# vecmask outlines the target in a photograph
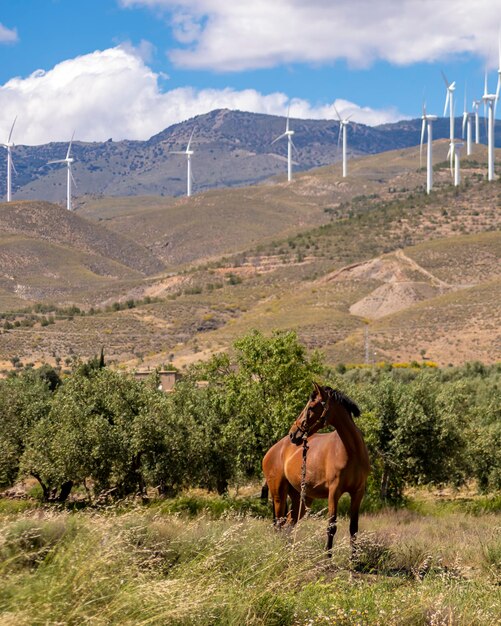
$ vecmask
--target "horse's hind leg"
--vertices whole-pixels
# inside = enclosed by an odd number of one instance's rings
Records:
[[[262,503],[266,504],[268,500],[269,490],[269,488],[267,483],[266,480],[262,486],[260,498]]]
[[[356,538],[358,531],[359,513],[361,502],[363,498],[365,492],[365,488],[362,488],[353,494],[351,494],[350,513],[350,534],[351,554],[353,559],[355,548],[355,544]]]

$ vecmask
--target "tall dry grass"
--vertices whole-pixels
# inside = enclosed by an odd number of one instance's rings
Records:
[[[347,624],[382,625],[459,624],[485,626],[500,624],[501,530],[498,517],[493,514],[474,516],[456,512],[427,517],[412,511],[387,511],[362,518],[358,549],[351,563],[346,520],[341,519],[332,560],[328,562],[323,552],[326,519],[314,516],[302,522],[296,533],[276,533],[268,520],[229,514],[217,520],[203,514],[196,517],[163,513],[159,506],[119,512],[115,511],[70,513],[39,509],[0,514],[0,625],[79,624],[279,625]]]

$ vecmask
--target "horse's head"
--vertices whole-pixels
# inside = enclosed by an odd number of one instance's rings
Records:
[[[314,382],[314,389],[306,405],[299,416],[293,424],[289,432],[289,436],[292,443],[299,445],[303,442],[303,438],[312,435],[325,426],[328,408],[329,394],[319,385]]]

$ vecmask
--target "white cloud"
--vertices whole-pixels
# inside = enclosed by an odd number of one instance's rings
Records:
[[[262,94],[255,90],[211,89],[197,90],[191,87],[178,88],[163,92],[159,86],[159,76],[151,70],[137,51],[128,44],[82,56],[62,62],[49,71],[38,70],[26,78],[13,78],[0,87],[0,134],[7,135],[13,119],[18,116],[14,139],[16,143],[33,144],[68,140],[76,129],[75,139],[90,141],[112,139],[146,139],[170,125],[217,108],[225,108],[272,114],[283,115],[287,112],[288,95],[281,93]],[[393,121],[404,117],[395,110],[376,110],[362,107],[350,102],[338,100],[335,106],[344,114],[353,113],[353,120],[369,124]],[[335,115],[331,105],[314,105],[303,99],[292,99],[291,117],[334,119]]]
[[[5,26],[0,22],[0,43],[14,43],[18,41],[18,35],[16,29],[10,29]]]
[[[169,17],[174,35],[182,47],[169,52],[170,59],[179,67],[228,71],[270,67],[294,62],[323,63],[345,59],[354,67],[367,67],[380,58],[397,65],[444,60],[453,55],[474,54],[486,60],[494,67],[497,63],[497,46],[499,22],[499,0],[354,0],[188,0],[119,0],[123,7],[145,6],[162,11]]]
[[[156,51],[154,44],[147,40],[143,39],[135,46],[130,40],[122,41],[116,41],[119,45],[119,47],[125,50],[131,54],[139,57],[146,63],[150,63],[152,60]]]

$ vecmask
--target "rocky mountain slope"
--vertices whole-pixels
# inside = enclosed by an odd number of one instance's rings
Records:
[[[73,155],[76,160],[73,171],[77,184],[75,196],[95,195],[100,196],[156,195],[175,196],[184,194],[186,189],[186,165],[184,156],[170,154],[174,151],[184,150],[193,130],[193,163],[194,189],[196,193],[212,188],[241,186],[255,183],[276,175],[283,176],[286,168],[287,142],[270,143],[285,130],[285,119],[281,117],[225,110],[216,110],[168,128],[146,141],[111,141],[91,143],[74,142]],[[38,146],[17,146],[13,152],[17,172],[13,181],[14,199],[42,199],[54,202],[64,202],[66,192],[64,167],[46,164],[49,160],[64,158],[68,145],[61,142]],[[341,156],[338,149],[339,122],[331,120],[301,120],[291,119],[291,128],[295,130],[294,141],[298,151],[294,153],[295,170],[306,170],[337,162]],[[349,128],[349,158],[412,146],[419,143],[421,123],[420,119],[373,127],[352,123]],[[447,138],[449,131],[448,120],[441,118],[434,125],[434,138]],[[6,151],[0,151],[0,172],[6,172]],[[5,175],[0,175],[0,196],[5,196],[6,184]],[[456,119],[456,136],[461,134],[461,118]],[[498,146],[501,140],[501,130],[498,125]],[[482,124],[482,140],[485,134]]]

